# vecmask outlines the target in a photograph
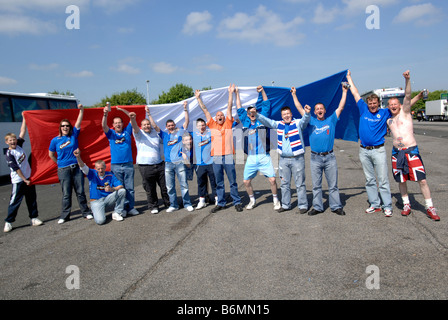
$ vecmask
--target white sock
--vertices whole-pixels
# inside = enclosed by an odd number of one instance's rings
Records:
[[[205,203],[205,197],[200,197],[199,200],[200,203]]]
[[[255,199],[254,195],[249,195],[250,201],[256,202],[255,201]]]
[[[403,203],[404,204],[410,204],[409,197],[408,196],[404,196],[402,197]]]
[[[273,194],[273,201],[274,203],[278,201],[278,199],[277,194]]]
[[[425,199],[425,206],[427,210],[429,207],[433,207],[433,205],[432,198],[428,199]]]

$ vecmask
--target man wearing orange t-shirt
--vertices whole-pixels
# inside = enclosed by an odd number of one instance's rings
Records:
[[[195,94],[196,98],[207,119],[207,125],[211,130],[212,143],[211,148],[211,155],[213,158],[213,169],[215,176],[217,186],[216,191],[218,199],[218,204],[210,211],[214,213],[225,208],[226,202],[225,198],[224,171],[226,172],[230,186],[230,194],[232,198],[235,209],[240,213],[243,209],[241,203],[241,199],[238,193],[238,186],[236,180],[236,173],[233,155],[234,155],[233,134],[232,130],[233,120],[232,114],[233,94],[235,91],[235,84],[228,87],[229,97],[227,111],[227,115],[220,111],[216,113],[215,119],[213,119],[203,102],[200,96],[200,91],[196,89]]]

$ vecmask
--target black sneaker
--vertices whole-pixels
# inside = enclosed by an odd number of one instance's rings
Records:
[[[298,211],[300,214],[305,214],[308,210],[309,209],[303,208],[299,208]]]
[[[345,213],[343,209],[342,208],[338,208],[338,209],[331,211],[339,215],[345,215]]]
[[[243,210],[243,208],[241,204],[237,204],[236,206],[235,204],[235,208],[237,212],[242,212]]]
[[[279,213],[288,211],[291,209],[286,209],[282,207],[278,210],[276,211],[279,212]]]
[[[314,208],[312,209],[308,212],[308,215],[313,216],[311,215],[316,215],[324,212],[322,211],[315,210]]]
[[[210,212],[213,213],[215,213],[219,211],[224,209],[224,207],[220,206],[214,206],[216,207],[212,208]]]

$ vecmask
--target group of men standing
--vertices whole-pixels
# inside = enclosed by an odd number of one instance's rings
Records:
[[[281,121],[271,119],[271,105],[262,85],[256,88],[263,98],[257,112],[257,106],[242,107],[238,87],[233,85],[228,86],[228,100],[226,114],[219,110],[213,118],[202,100],[200,90],[195,90],[195,97],[205,117],[196,119],[194,132],[188,132],[189,118],[188,102],[184,102],[184,122],[182,128],[178,128],[172,119],[165,121],[166,130],[162,130],[152,118],[148,105],[145,109],[147,117],[141,121],[140,128],[136,121],[136,114],[120,108],[131,120],[124,129],[121,117],[113,118],[113,130],[107,126],[108,107],[104,108],[102,127],[110,143],[111,159],[111,172],[105,172],[106,164],[102,160],[95,162],[95,170],[89,169],[82,160],[79,148],[74,152],[80,168],[89,180],[92,213],[96,222],[102,225],[105,221],[105,213],[108,207],[114,206],[112,218],[120,222],[128,214],[133,215],[140,214],[134,207],[134,171],[131,142],[134,135],[137,151],[136,161],[147,196],[148,209],[154,214],[159,212],[157,189],[158,185],[167,212],[179,211],[176,189],[176,177],[179,182],[183,207],[189,211],[194,211],[189,194],[188,181],[192,179],[192,171],[196,172],[199,201],[196,209],[205,208],[209,182],[214,206],[210,211],[214,213],[226,208],[224,172],[228,178],[231,198],[237,212],[243,211],[237,183],[234,157],[235,151],[233,132],[235,121],[231,114],[235,95],[238,116],[243,128],[244,148],[246,156],[243,181],[250,201],[245,209],[250,210],[257,206],[251,181],[259,172],[268,179],[273,200],[273,209],[279,212],[291,210],[291,181],[294,180],[297,191],[297,211],[302,214],[315,215],[324,212],[322,197],[322,179],[324,173],[328,184],[329,204],[331,211],[339,215],[345,215],[338,190],[338,168],[333,148],[337,123],[346,103],[347,93],[350,89],[360,111],[359,135],[360,139],[359,157],[363,168],[366,181],[365,186],[370,206],[365,213],[383,212],[388,217],[392,215],[392,203],[385,146],[385,137],[388,127],[393,137],[392,165],[394,178],[398,183],[403,202],[402,216],[410,215],[411,210],[406,181],[418,181],[425,200],[427,215],[435,221],[441,220],[434,208],[426,178],[426,174],[413,132],[411,107],[422,95],[411,99],[410,71],[403,73],[406,86],[403,104],[396,98],[390,98],[387,110],[379,108],[379,98],[375,95],[367,97],[367,103],[362,100],[348,70],[347,75],[348,83],[342,84],[342,95],[337,109],[327,117],[324,103],[316,103],[312,118],[310,105],[302,106],[296,94],[296,88],[291,89],[293,101],[302,118],[294,119],[291,109],[286,106],[281,108]],[[305,182],[305,155],[304,130],[308,130],[311,155],[310,166],[313,188],[312,210],[309,210]],[[281,201],[278,196],[275,170],[270,155],[270,129],[276,130],[279,159],[279,169]]]

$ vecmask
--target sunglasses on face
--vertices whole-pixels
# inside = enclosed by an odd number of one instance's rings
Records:
[[[63,127],[70,127],[70,125],[61,125],[60,127],[62,128]]]

